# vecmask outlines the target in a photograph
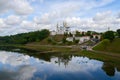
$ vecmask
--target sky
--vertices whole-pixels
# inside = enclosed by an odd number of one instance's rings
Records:
[[[44,29],[55,30],[56,28],[56,24],[62,25],[63,21],[67,23],[67,24],[71,29],[71,31],[79,30],[80,31],[85,31],[89,30],[94,31],[103,32],[108,30],[108,26],[111,30],[117,31],[116,30],[120,28],[120,0],[0,0],[0,36],[11,35],[33,31]]]

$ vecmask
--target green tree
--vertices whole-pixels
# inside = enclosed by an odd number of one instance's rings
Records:
[[[80,32],[78,31],[77,30],[75,36],[79,37],[80,36],[81,36]]]
[[[92,31],[87,31],[86,35],[89,36],[91,36]]]
[[[70,31],[69,36],[70,37],[74,36],[73,35]]]
[[[62,42],[64,44],[67,42],[66,37],[63,37]]]
[[[113,41],[115,37],[114,34],[114,32],[112,31],[108,31],[106,32],[102,35],[103,39],[110,39],[108,40]]]
[[[23,33],[9,36],[0,37],[0,43],[5,44],[3,43],[12,44],[25,44],[29,42],[30,42],[40,41],[48,37],[50,33],[49,30],[44,29],[40,31],[36,31],[27,33]]]
[[[120,39],[120,29],[117,29],[117,32]]]

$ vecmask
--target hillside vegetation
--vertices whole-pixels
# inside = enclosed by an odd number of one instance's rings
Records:
[[[0,44],[24,44],[32,42],[38,42],[43,40],[49,36],[50,32],[48,30],[44,29],[40,31],[37,31],[25,33],[18,34],[9,36],[0,37]]]
[[[116,53],[120,53],[120,38],[117,38],[112,41],[112,42],[106,39],[105,39],[98,44],[98,45],[93,48],[93,50],[102,51]]]

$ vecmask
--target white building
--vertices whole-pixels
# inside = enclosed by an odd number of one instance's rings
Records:
[[[50,35],[56,35],[56,31],[54,30],[52,31],[50,31]]]
[[[75,40],[79,40],[79,44],[83,43],[90,40],[90,36],[85,36],[81,37],[75,37]],[[66,38],[67,41],[69,41],[73,42],[73,37],[70,37]]]
[[[63,22],[63,25],[61,26],[60,27],[58,23],[56,26],[56,31],[51,31],[51,35],[62,34],[71,32],[70,31],[70,26],[69,28],[66,22]]]
[[[98,34],[94,35],[93,34],[93,38],[94,38],[98,37],[96,38],[101,39],[101,35],[96,35]]]

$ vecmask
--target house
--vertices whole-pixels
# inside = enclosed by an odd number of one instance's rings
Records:
[[[90,40],[90,36],[82,36],[84,37],[80,37],[79,40],[79,44],[83,43]]]
[[[83,37],[67,37],[66,40],[69,41],[73,42],[73,39],[75,38],[75,40],[79,40],[79,44],[83,43],[90,40],[90,36],[83,36]]]

